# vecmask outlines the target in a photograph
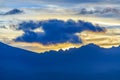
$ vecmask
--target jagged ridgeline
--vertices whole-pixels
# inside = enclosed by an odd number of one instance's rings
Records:
[[[116,80],[120,79],[119,75],[120,73],[120,51],[120,47],[114,47],[110,49],[107,49],[101,48],[93,44],[91,44],[84,46],[80,48],[72,48],[68,50],[64,51],[62,50],[56,51],[52,51],[46,52],[42,54],[38,54],[20,49],[18,48],[12,47],[2,43],[0,43],[0,80],[114,80],[112,79]]]

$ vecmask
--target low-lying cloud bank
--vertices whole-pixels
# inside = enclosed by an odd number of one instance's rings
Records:
[[[82,43],[81,39],[75,34],[80,33],[86,30],[87,30],[95,32],[104,32],[105,30],[106,29],[97,25],[93,25],[92,23],[86,22],[80,20],[76,22],[73,20],[66,20],[68,21],[59,20],[53,19],[55,20],[50,20],[35,22],[34,21],[24,22],[20,23],[18,28],[16,29],[19,30],[23,30],[24,32],[24,34],[23,35],[16,38],[15,41],[18,42],[35,42],[40,43],[45,45],[52,44],[63,43],[67,42],[74,43]],[[40,28],[44,31],[40,32],[42,31],[36,32],[33,30],[37,29]]]

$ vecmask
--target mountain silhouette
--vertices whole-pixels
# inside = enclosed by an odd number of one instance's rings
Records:
[[[120,71],[120,47],[115,47],[108,49],[100,48],[99,46],[92,44],[87,45],[80,48],[72,48],[68,50],[64,51],[63,50],[55,51],[51,51],[39,54],[32,52],[24,50],[18,48],[12,47],[3,43],[0,43],[0,80],[120,80],[120,75],[119,77]]]

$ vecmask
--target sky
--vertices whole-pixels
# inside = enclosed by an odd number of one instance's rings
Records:
[[[31,6],[35,7],[33,6],[37,5],[35,6],[40,6],[41,8],[41,5],[51,5],[49,4],[54,5],[63,5],[67,7],[67,5],[74,5],[72,4],[76,5],[85,3],[86,5],[86,3],[91,4],[93,3],[94,4],[98,3],[100,5],[99,3],[112,4],[119,4],[120,1],[118,0],[113,0],[115,1],[111,0],[49,0],[51,1],[47,0],[24,0],[26,1],[22,0],[2,0],[0,1],[1,3],[1,7],[13,6],[16,7],[14,6],[19,7],[26,7],[24,6],[28,7],[29,4],[29,8]]]
[[[98,80],[98,78],[102,80],[119,80],[120,60],[120,54],[119,56],[120,50],[120,0],[0,0],[0,75],[0,80],[31,80],[43,79],[58,80],[72,80],[88,79],[93,80]]]
[[[51,50],[55,50],[57,51],[60,49],[64,49],[62,50],[68,49],[72,47],[80,47],[88,44],[93,43],[105,48],[110,48],[114,46],[119,46],[120,42],[119,40],[120,38],[120,1],[118,0],[66,0],[0,0],[0,40],[5,43],[9,45],[17,47],[35,52],[43,52]]]

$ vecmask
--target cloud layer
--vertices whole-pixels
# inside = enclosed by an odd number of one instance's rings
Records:
[[[20,24],[19,25],[18,29],[16,30],[23,30],[24,32],[24,34],[23,35],[16,38],[15,41],[18,42],[35,42],[40,43],[46,45],[51,44],[64,43],[68,42],[73,43],[80,43],[82,42],[80,38],[78,38],[80,37],[75,34],[78,33],[79,33],[83,31],[87,30],[95,32],[100,32],[105,31],[105,28],[97,26],[95,26],[92,24],[88,22],[80,21],[80,20],[76,22],[72,20],[65,21],[61,20],[54,20],[56,19],[52,20],[42,21],[37,22],[31,21],[27,22],[23,22]],[[42,28],[43,32],[35,32],[34,30],[39,28]]]

